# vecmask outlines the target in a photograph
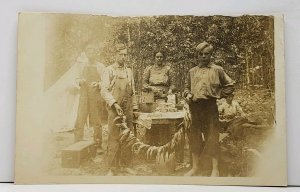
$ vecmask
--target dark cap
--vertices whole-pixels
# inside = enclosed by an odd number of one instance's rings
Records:
[[[210,52],[212,52],[214,48],[213,47],[212,45],[205,41],[197,45],[196,50],[199,51],[199,52],[204,50],[205,49],[209,49]]]

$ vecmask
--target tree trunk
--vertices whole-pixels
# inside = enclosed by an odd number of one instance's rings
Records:
[[[262,85],[263,85],[264,81],[263,68],[263,59],[262,55],[259,55],[260,63],[260,75],[259,84]]]
[[[246,84],[248,87],[250,83],[249,70],[249,60],[248,55],[248,51],[246,48],[246,55],[245,53],[246,57]]]

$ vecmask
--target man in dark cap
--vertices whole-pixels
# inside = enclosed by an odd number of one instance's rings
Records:
[[[186,78],[184,96],[190,103],[190,109],[192,120],[190,139],[190,145],[192,156],[192,169],[184,175],[191,176],[197,172],[199,168],[199,164],[198,160],[200,155],[208,156],[212,161],[212,169],[211,176],[219,176],[218,164],[219,148],[219,133],[218,108],[216,102],[217,99],[221,98],[225,98],[234,91],[234,81],[225,73],[223,68],[214,64],[211,60],[211,57],[214,49],[212,45],[206,42],[201,42],[196,48],[197,59],[198,65],[189,70]]]

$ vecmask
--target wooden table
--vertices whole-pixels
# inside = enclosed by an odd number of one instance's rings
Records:
[[[183,111],[179,111],[177,112],[164,112],[144,113],[139,113],[136,115],[140,117],[143,116],[150,118],[151,118],[152,122],[151,123],[151,128],[158,129],[170,129],[171,135],[169,135],[166,137],[170,139],[178,129],[177,128],[179,124],[183,121],[184,116],[184,112]],[[182,147],[180,147],[179,153],[178,157],[179,156],[180,161],[183,161],[184,155],[184,144],[185,140],[183,139]],[[134,125],[134,134],[137,135],[137,119],[136,119],[133,121]],[[164,145],[166,143],[165,141]]]
[[[171,125],[175,123],[175,124],[180,123],[183,121],[184,116],[184,112],[183,111],[179,111],[177,112],[162,112],[146,113],[138,112],[137,111],[136,116],[140,117],[142,116],[146,116],[147,118],[151,118],[152,122],[151,125]],[[134,119],[133,122],[135,124],[137,124],[137,119]]]

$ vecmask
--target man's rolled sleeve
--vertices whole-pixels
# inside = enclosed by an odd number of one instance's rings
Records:
[[[106,68],[103,73],[102,79],[101,90],[101,95],[107,104],[111,107],[112,107],[112,106],[116,101],[112,95],[110,91],[110,83],[111,85],[110,76],[110,72],[109,68]]]
[[[225,98],[226,97],[234,92],[234,84],[235,82],[227,75],[223,69],[222,69],[220,70],[219,71],[219,75],[222,88],[221,93],[221,98]]]

